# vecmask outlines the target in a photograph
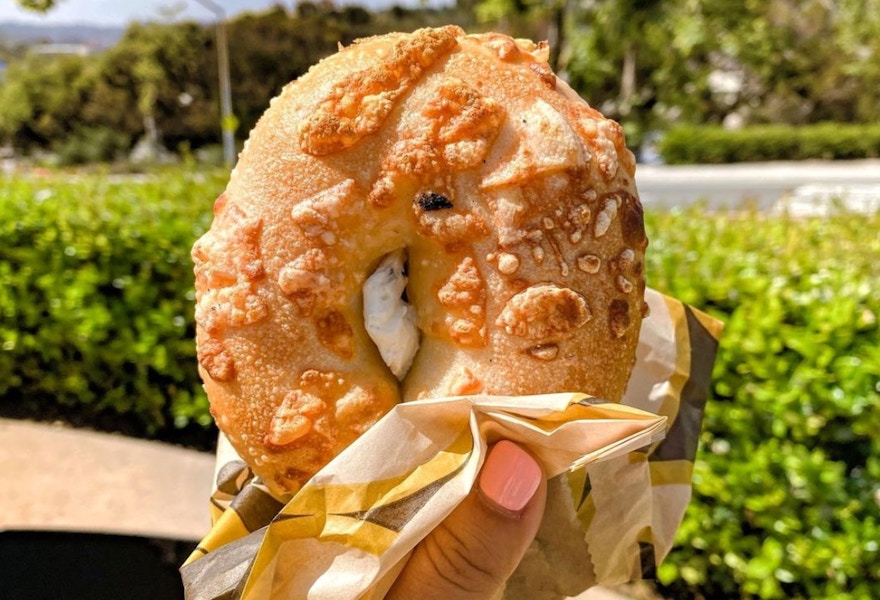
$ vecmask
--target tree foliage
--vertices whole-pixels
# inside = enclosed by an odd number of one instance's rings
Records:
[[[726,118],[745,123],[812,123],[824,121],[869,122],[878,118],[880,111],[869,90],[877,88],[880,59],[880,10],[864,0],[843,0],[832,3],[821,0],[662,0],[598,0],[576,15],[567,69],[573,84],[612,116],[644,128],[662,127],[671,122],[722,123]],[[627,87],[628,58],[635,61]]]
[[[454,7],[442,10],[410,10],[398,7],[374,14],[358,6],[337,7],[328,1],[299,2],[292,13],[280,7],[231,20],[228,27],[234,110],[242,134],[250,130],[275,94],[342,43],[379,33],[456,22],[470,29],[499,29],[520,37],[551,40],[553,66],[591,103],[623,123],[631,145],[638,146],[642,133],[680,122],[730,124],[843,122],[866,123],[880,120],[880,101],[874,91],[880,87],[880,2],[876,0],[565,0],[459,0]],[[30,57],[14,61],[0,90],[0,136],[22,148],[44,148],[83,128],[110,127],[133,142],[154,126],[163,144],[172,148],[183,142],[196,147],[220,140],[216,37],[212,27],[189,23],[132,25],[114,48],[92,57]],[[48,10],[53,2],[18,0]]]
[[[12,64],[6,77],[7,83],[0,87],[0,130],[7,132],[12,142],[25,147],[36,145],[49,145],[55,139],[62,138],[70,132],[75,122],[79,108],[84,102],[95,80],[95,72],[83,58],[76,56],[67,56],[47,61],[38,56],[29,56],[23,61]]]
[[[587,99],[610,116],[621,120],[634,143],[645,129],[664,128],[673,122],[746,124],[757,123],[873,122],[880,118],[880,102],[874,92],[880,84],[880,3],[873,0],[594,0],[590,2],[558,1],[539,3],[528,0],[484,0],[475,7],[487,26],[496,26],[523,35],[550,28],[548,6],[563,10],[564,33],[558,65],[569,82]]]
[[[18,4],[24,8],[40,12],[46,12],[52,9],[56,4],[56,0],[15,0]]]
[[[212,139],[217,118],[204,117],[216,112],[206,77],[205,49],[209,47],[207,32],[195,23],[173,24],[132,24],[117,45],[98,56],[48,56],[33,54],[11,65],[4,84],[0,88],[0,102],[5,108],[0,115],[0,131],[18,147],[25,149],[48,148],[83,128],[105,127],[119,132],[132,141],[143,134],[145,117],[153,118],[171,145],[183,139],[193,139],[197,142]],[[184,111],[178,99],[186,92],[193,99]]]
[[[192,148],[220,142],[219,94],[216,37],[213,26],[185,23],[133,23],[115,46],[100,54],[86,57],[31,55],[13,62],[0,89],[0,141],[6,140],[21,150],[44,149],[66,144],[68,137],[110,128],[128,140],[129,145],[155,129],[161,143],[172,149],[183,143]],[[234,114],[242,133],[247,133],[284,85],[305,73],[311,65],[356,39],[390,31],[468,21],[468,12],[456,9],[414,11],[398,7],[374,14],[358,6],[336,7],[330,2],[301,2],[292,13],[279,6],[261,13],[247,13],[227,24]]]

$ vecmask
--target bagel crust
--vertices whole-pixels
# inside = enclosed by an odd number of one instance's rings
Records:
[[[363,39],[320,62],[301,78],[285,87],[253,130],[224,193],[215,201],[213,226],[194,246],[198,358],[214,418],[239,453],[275,493],[291,493],[400,400],[481,393],[509,395],[577,391],[618,402],[631,372],[643,313],[645,229],[634,181],[634,158],[625,146],[621,128],[579,99],[547,66],[547,46],[496,34],[467,35],[455,26]],[[411,367],[399,382],[386,365],[364,326],[362,285],[386,256],[404,249],[407,259],[407,297],[415,312],[421,344]]]

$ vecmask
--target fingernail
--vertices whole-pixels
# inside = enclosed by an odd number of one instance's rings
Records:
[[[479,487],[485,497],[505,510],[516,513],[521,512],[533,497],[543,478],[542,469],[533,457],[514,443],[504,440],[494,445],[488,454],[479,478]]]

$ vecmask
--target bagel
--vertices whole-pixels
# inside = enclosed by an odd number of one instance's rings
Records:
[[[576,390],[615,402],[622,398],[633,363],[643,313],[645,229],[634,181],[635,163],[618,124],[603,117],[556,78],[547,63],[547,46],[496,34],[466,35],[459,27],[451,26],[363,39],[325,59],[281,91],[251,133],[224,193],[215,201],[211,228],[194,244],[198,362],[214,418],[237,451],[275,493],[291,493],[401,400],[485,393],[508,396]],[[364,300],[364,285],[376,272],[391,290],[382,301]],[[404,286],[408,309],[394,308]]]

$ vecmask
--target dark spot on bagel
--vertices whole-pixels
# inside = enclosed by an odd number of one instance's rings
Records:
[[[321,317],[317,319],[316,326],[318,338],[322,345],[335,353],[342,358],[347,359],[351,359],[354,354],[354,341],[352,328],[344,316],[338,310],[330,310]]]
[[[441,194],[433,192],[427,192],[419,195],[416,201],[419,206],[426,212],[453,208],[453,204],[448,198]]]
[[[631,320],[629,312],[630,308],[629,304],[626,300],[620,299],[613,299],[609,307],[609,323],[612,334],[614,338],[622,338],[631,324]]]
[[[623,198],[623,205],[620,210],[622,233],[624,240],[635,248],[642,250],[646,248],[648,242],[645,231],[643,208],[639,200],[625,192],[620,194]]]

